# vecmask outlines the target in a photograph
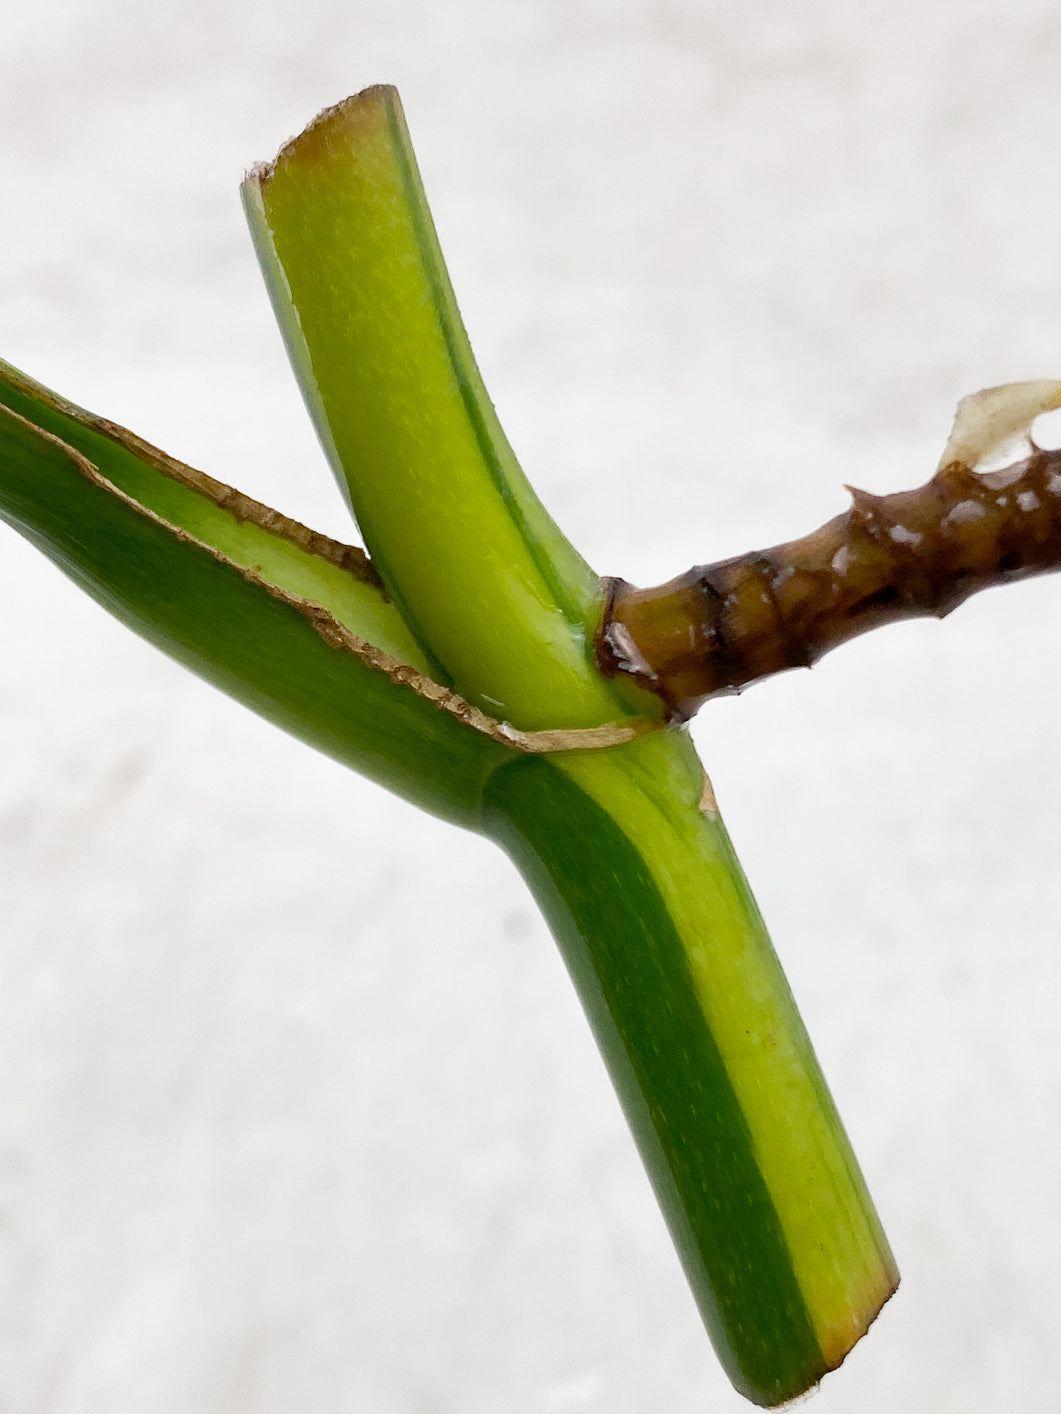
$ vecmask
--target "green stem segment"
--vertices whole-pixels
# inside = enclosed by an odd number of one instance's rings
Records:
[[[716,1350],[735,1387],[754,1402],[770,1406],[794,1398],[841,1362],[897,1285],[894,1263],[782,973],[720,820],[699,811],[700,766],[685,734],[669,733],[614,750],[559,759],[526,758],[495,773],[485,791],[488,830],[520,866],[557,938],[609,1069]]]
[[[716,811],[701,808],[704,775],[686,735],[667,728],[626,746],[502,763],[481,795],[482,827],[515,858],[548,916],[586,1007],[720,1356],[738,1388],[757,1403],[777,1404],[801,1392],[841,1361],[896,1285],[891,1254],[774,954]],[[461,694],[525,730],[597,726],[639,713],[660,717],[663,704],[634,686],[601,678],[591,652],[603,602],[602,585],[562,536],[526,483],[492,411],[461,326],[394,89],[374,88],[326,112],[244,185],[247,210],[264,271],[304,394],[385,582],[425,655]]]
[[[326,112],[284,148],[272,166],[254,171],[243,186],[248,218],[269,289],[306,401],[381,576],[440,677],[487,710],[525,730],[594,726],[639,712],[661,716],[659,704],[645,691],[607,684],[595,666],[591,645],[602,607],[600,582],[550,519],[513,456],[479,376],[444,265],[395,90],[376,87]]]
[[[319,536],[165,455],[124,430],[74,406],[0,362],[0,516],[34,543],[84,590],[143,637],[284,729],[434,813],[465,827],[476,825],[483,782],[514,753],[455,718],[379,666],[380,654],[353,651],[358,639],[391,656],[418,663],[416,646],[361,555]]]

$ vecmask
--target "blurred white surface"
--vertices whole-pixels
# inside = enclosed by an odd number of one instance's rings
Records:
[[[842,508],[844,480],[887,492],[928,478],[960,394],[1000,381],[1061,374],[1059,216],[1061,12],[1049,2],[682,0],[546,3],[187,0],[134,9],[115,0],[43,0],[5,13],[0,66],[0,354],[72,398],[325,531],[351,534],[286,369],[238,207],[238,178],[323,106],[373,81],[399,84],[465,320],[508,433],[553,512],[599,570],[648,583],[705,560],[805,532]],[[137,642],[6,531],[0,547],[0,1409],[5,1414],[442,1414],[625,1414],[746,1408],[719,1373],[553,944],[506,860],[285,739]],[[1056,631],[1061,583],[1045,579],[974,601],[946,623],[897,627],[705,712],[695,728],[709,771],[893,1241],[905,1283],[869,1337],[815,1398],[825,1411],[1043,1411],[1061,1383],[1057,1112],[1061,1102]]]

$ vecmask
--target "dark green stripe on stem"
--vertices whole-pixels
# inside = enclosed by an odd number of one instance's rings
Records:
[[[86,476],[69,449],[0,406],[0,517],[19,531],[110,612],[173,657],[294,735],[431,811],[465,826],[476,824],[480,782],[512,753],[448,716],[354,655],[327,643],[307,616],[204,546],[188,539]]]
[[[777,1215],[760,1173],[751,1137],[721,1056],[698,1001],[682,944],[658,889],[637,849],[607,814],[546,758],[525,758],[495,773],[483,801],[487,829],[519,866],[555,934],[611,1074],[712,1339],[735,1387],[758,1404],[776,1405],[804,1391],[825,1373],[825,1363],[804,1303]]]

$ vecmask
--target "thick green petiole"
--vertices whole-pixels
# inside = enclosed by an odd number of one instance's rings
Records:
[[[597,672],[591,649],[601,606],[601,583],[549,518],[515,459],[483,386],[450,287],[395,90],[380,87],[325,112],[271,164],[252,173],[243,186],[248,218],[275,309],[310,411],[381,576],[439,674],[480,705],[524,729],[594,726],[642,711],[661,713],[650,694],[619,691]]]
[[[0,362],[0,516],[26,536],[93,597],[148,640],[288,731],[444,818],[475,827],[483,782],[513,751],[463,724],[379,666],[380,654],[356,652],[358,641],[419,667],[419,650],[358,552],[336,545],[163,454],[120,428],[77,408]]]
[[[775,1404],[797,1395],[844,1358],[896,1285],[893,1260],[780,969],[716,811],[702,807],[704,776],[686,734],[659,724],[659,702],[599,676],[589,649],[603,603],[601,586],[540,505],[513,458],[482,386],[456,308],[394,90],[376,87],[326,112],[245,184],[245,203],[266,278],[307,402],[382,576],[428,660],[462,695],[525,729],[600,727],[637,715],[655,716],[658,730],[628,745],[503,762],[483,787],[481,825],[519,864],[547,914],[587,1009],[718,1351],[738,1389],[760,1404]]]
[[[520,866],[558,940],[602,1050],[717,1352],[736,1388],[757,1403],[772,1405],[796,1396],[841,1362],[897,1285],[895,1265],[777,960],[719,817],[700,808],[703,773],[687,735],[669,732],[604,752],[518,761],[494,773],[485,790],[487,829]]]

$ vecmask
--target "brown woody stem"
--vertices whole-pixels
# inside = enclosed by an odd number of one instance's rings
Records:
[[[1003,470],[978,475],[961,462],[950,462],[920,489],[878,497],[851,487],[851,509],[802,539],[691,570],[661,586],[640,590],[621,580],[610,580],[608,599],[596,643],[599,664],[606,675],[628,674],[663,697],[675,719],[689,718],[709,697],[740,692],[747,684],[792,667],[809,667],[828,650],[865,631],[912,616],[944,616],[980,589],[1061,568],[1061,451],[1034,450],[1029,458]]]

